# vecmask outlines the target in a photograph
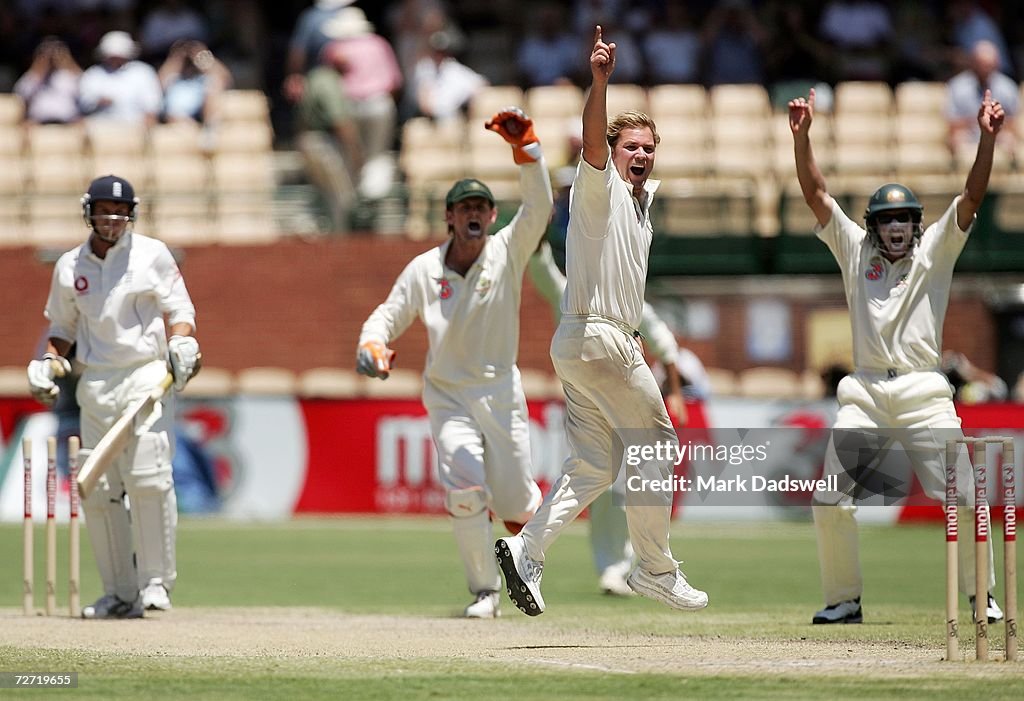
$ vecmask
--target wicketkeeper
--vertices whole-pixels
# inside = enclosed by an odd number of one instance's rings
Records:
[[[808,97],[794,99],[788,104],[798,178],[804,198],[817,220],[816,235],[830,248],[841,270],[851,318],[855,372],[839,382],[837,396],[840,406],[826,460],[825,473],[839,475],[843,485],[852,470],[875,470],[881,455],[843,466],[841,442],[859,433],[869,439],[871,434],[895,428],[926,494],[937,501],[945,498],[945,480],[942,460],[946,440],[963,436],[952,399],[952,388],[940,368],[942,328],[948,304],[954,266],[965,245],[988,186],[995,142],[1006,115],[987,90],[976,115],[982,136],[963,190],[927,230],[922,225],[923,206],[906,186],[892,183],[881,186],[869,199],[863,227],[851,220],[829,194],[812,150],[809,133],[814,114],[815,92],[811,90]],[[813,506],[825,607],[813,616],[813,624],[860,623],[862,585],[858,550],[855,491],[815,493]],[[960,588],[975,602],[974,545],[961,538]],[[961,502],[973,506],[973,482],[967,451],[961,451],[957,467]],[[993,598],[988,596],[988,619],[993,622],[1003,616]],[[995,583],[992,567],[989,587]]]
[[[488,232],[498,216],[494,196],[485,184],[473,178],[457,181],[446,195],[446,217],[450,240],[416,257],[400,275],[385,302],[375,309],[362,328],[357,354],[358,372],[386,380],[395,353],[387,347],[419,316],[428,330],[429,350],[425,365],[423,397],[439,458],[440,480],[446,490],[446,502],[473,601],[464,611],[467,618],[492,618],[499,615],[500,576],[492,552],[491,512],[516,532],[537,508],[542,496],[531,474],[527,407],[516,362],[519,340],[519,311],[523,272],[548,223],[553,197],[546,166],[530,119],[516,107],[496,113],[485,125],[511,143],[514,160],[519,165],[523,204],[510,223],[491,237]]]
[[[165,243],[133,232],[139,202],[129,181],[110,174],[93,180],[81,201],[89,236],[86,242],[61,256],[55,267],[45,313],[50,322],[46,355],[28,365],[28,377],[33,396],[50,405],[59,391],[53,379],[71,371],[66,355],[73,343],[77,343],[77,358],[84,368],[75,394],[81,409],[82,462],[126,408],[151,393],[172,368],[175,389],[181,390],[199,368],[200,354],[195,337],[195,310],[175,261]],[[83,618],[139,618],[145,609],[170,609],[169,595],[176,581],[175,546],[177,511],[172,475],[174,399],[167,395],[151,412],[139,417],[141,427],[83,504],[93,550],[104,588],[104,595],[82,611]]]

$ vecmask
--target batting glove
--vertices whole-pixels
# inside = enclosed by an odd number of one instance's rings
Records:
[[[377,341],[368,341],[359,346],[357,353],[356,368],[358,373],[371,377],[378,377],[383,380],[388,378],[392,363],[396,355],[395,351],[388,348],[382,343]]]
[[[39,401],[49,406],[54,403],[59,393],[59,388],[54,382],[55,377],[63,377],[71,372],[71,364],[65,357],[47,353],[43,358],[30,361],[27,370],[28,380],[31,394]]]
[[[516,107],[508,107],[498,112],[489,120],[485,123],[485,128],[496,132],[507,142],[512,146],[515,163],[520,165],[535,162],[541,158],[541,149],[539,141],[533,130],[533,122],[522,110]]]
[[[202,355],[199,350],[198,342],[194,337],[175,335],[170,338],[168,343],[169,355],[169,362],[174,380],[174,390],[179,391],[183,390],[189,380],[197,374],[201,367]]]

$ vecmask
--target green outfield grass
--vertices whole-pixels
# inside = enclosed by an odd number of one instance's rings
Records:
[[[716,670],[711,673],[672,672],[628,674],[589,668],[502,669],[481,652],[480,658],[455,660],[426,651],[419,659],[358,660],[339,656],[291,658],[256,657],[125,654],[89,651],[81,638],[91,625],[132,625],[132,623],[69,623],[69,640],[54,639],[52,647],[23,647],[0,636],[0,671],[79,671],[81,687],[74,691],[0,691],[2,698],[185,698],[508,699],[829,698],[1024,698],[1024,663],[1013,669],[993,662],[999,674],[989,678],[968,662],[963,675],[837,673],[821,674]],[[538,631],[583,629],[590,635],[651,635],[655,644],[676,644],[681,662],[687,659],[687,641],[759,641],[812,646],[844,640],[853,657],[859,645],[890,644],[896,657],[901,649],[934,650],[934,661],[943,655],[944,552],[941,527],[862,527],[861,539],[865,589],[865,625],[836,627],[809,626],[809,619],[821,600],[811,523],[678,524],[671,543],[692,583],[710,592],[711,605],[706,612],[682,615],[650,601],[613,599],[598,594],[583,524],[574,524],[550,551],[543,581],[548,610],[536,623]],[[183,519],[179,532],[179,583],[173,599],[178,611],[211,607],[287,607],[320,608],[361,615],[405,616],[416,620],[451,619],[470,601],[445,519],[303,519],[274,525]],[[0,604],[12,616],[20,602],[21,527],[0,526]],[[83,603],[99,594],[87,538],[83,538]],[[505,618],[482,626],[535,625],[504,601]],[[964,651],[972,641],[965,605],[961,623]],[[1002,626],[993,626],[993,655],[1001,646]],[[43,578],[40,546],[37,550],[36,582]],[[60,579],[62,603],[66,576],[62,557]]]

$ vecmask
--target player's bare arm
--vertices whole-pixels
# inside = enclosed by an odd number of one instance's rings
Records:
[[[815,92],[812,87],[807,98],[800,97],[788,102],[789,124],[794,140],[794,151],[797,175],[805,201],[812,211],[821,226],[825,226],[831,219],[832,199],[827,191],[825,180],[816,162],[810,140],[810,128],[813,121],[815,98]]]
[[[583,157],[587,163],[595,168],[603,170],[609,157],[609,149],[606,138],[608,125],[607,104],[607,85],[615,66],[615,43],[607,44],[603,41],[602,29],[599,24],[595,29],[594,43],[590,57],[590,65],[592,76],[592,86],[587,97],[583,112]]]
[[[957,224],[964,232],[970,225],[986,193],[993,162],[996,139],[1004,124],[1005,113],[1001,103],[993,100],[990,90],[986,90],[977,117],[981,133],[975,160],[968,174],[964,190],[957,206]]]

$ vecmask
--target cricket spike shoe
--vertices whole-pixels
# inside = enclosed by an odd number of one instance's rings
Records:
[[[145,615],[141,601],[141,597],[137,597],[133,602],[126,602],[112,594],[106,594],[91,605],[82,608],[82,618],[89,619],[126,619],[141,618]]]
[[[996,623],[1004,618],[1004,615],[998,604],[992,594],[988,592],[987,599],[987,621],[991,624]],[[972,614],[972,620],[976,620],[975,607],[976,598],[973,595],[970,599]]]
[[[500,597],[499,592],[495,591],[484,591],[476,594],[475,602],[466,607],[464,614],[464,618],[483,619],[490,619],[500,617],[499,601]]]
[[[530,558],[526,551],[524,539],[520,536],[498,539],[495,544],[496,559],[505,576],[507,593],[515,605],[524,613],[531,616],[537,616],[544,612],[545,606],[540,587],[544,564]]]
[[[165,611],[170,610],[172,606],[168,592],[164,584],[158,580],[151,580],[141,592],[141,598],[143,607],[147,610],[156,610]]]
[[[815,614],[812,620],[812,624],[860,624],[863,620],[863,616],[860,601],[860,596],[854,599],[827,606]]]
[[[637,565],[627,579],[627,583],[634,592],[680,610],[698,610],[708,606],[708,594],[689,585],[682,571],[679,569],[659,575],[652,575]]]

